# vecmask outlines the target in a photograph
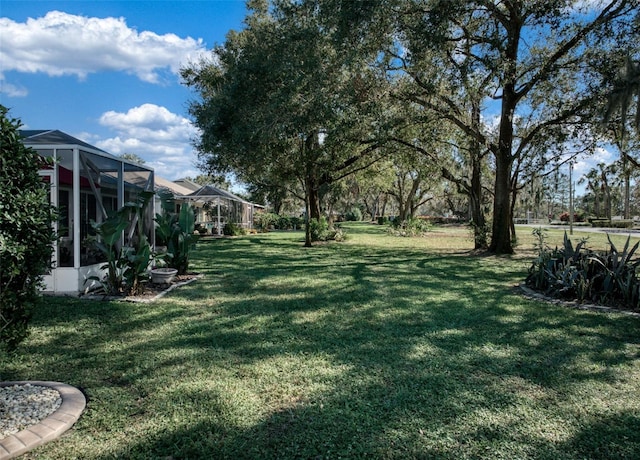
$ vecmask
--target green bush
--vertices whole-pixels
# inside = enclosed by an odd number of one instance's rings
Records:
[[[310,233],[312,241],[325,241],[327,240],[329,228],[327,219],[323,216],[318,219],[311,219],[309,223],[310,227]]]
[[[268,232],[270,228],[276,225],[279,219],[278,215],[274,213],[264,212],[257,212],[254,217],[254,224],[258,230],[264,232]]]
[[[106,258],[106,264],[100,267],[107,272],[105,277],[91,276],[86,281],[98,281],[107,295],[118,295],[122,293],[133,295],[142,293],[144,289],[144,282],[149,279],[148,268],[154,257],[152,249],[147,236],[148,230],[145,225],[147,210],[154,196],[154,191],[141,191],[134,201],[128,202],[120,209],[105,220],[99,223],[91,221],[92,228],[100,238],[92,241],[95,248]],[[119,242],[123,232],[134,220],[136,224],[136,230],[134,238],[127,242],[127,246],[120,247]]]
[[[339,242],[345,241],[347,239],[347,235],[345,231],[339,226],[336,225],[333,229],[328,230],[326,239],[329,240],[333,240]]]
[[[610,223],[610,227],[615,228],[632,228],[633,226],[633,220],[612,220]]]
[[[236,223],[229,222],[224,225],[223,230],[223,234],[227,236],[238,236],[245,235],[246,233],[245,229],[240,225]]]
[[[173,211],[174,196],[170,193],[160,193],[160,197],[163,211],[162,214],[157,213],[155,218],[156,226],[156,234],[161,237],[161,242],[167,245],[167,252],[164,257],[168,267],[177,269],[180,275],[187,273],[191,254],[198,240],[200,235],[195,233],[195,210],[191,205],[185,204],[181,206],[179,214]]]
[[[409,237],[422,236],[429,232],[433,225],[427,220],[417,218],[413,218],[403,221],[397,218],[391,222],[391,225],[388,231],[391,235],[398,236]]]
[[[552,297],[582,301],[591,301],[607,305],[631,308],[640,308],[640,282],[637,271],[640,260],[632,259],[640,243],[639,242],[629,249],[630,239],[629,237],[621,253],[609,239],[610,250],[604,253],[591,250],[586,247],[586,240],[579,241],[575,248],[565,232],[564,243],[561,248],[550,249],[545,243],[546,235],[544,230],[536,229],[538,255],[529,269],[525,284]]]
[[[620,228],[633,228],[633,220],[613,220],[605,219],[595,218],[590,220],[592,227]]]
[[[345,220],[348,221],[362,221],[363,217],[362,211],[359,208],[355,207],[345,213]]]
[[[8,109],[0,105],[1,140],[0,169],[0,346],[12,352],[28,334],[28,324],[33,310],[39,301],[43,275],[50,266],[53,243],[56,239],[51,225],[55,220],[55,210],[50,204],[47,188],[38,173],[40,168],[46,166],[43,158],[35,151],[25,147],[21,140],[19,132],[21,121],[7,117]]]
[[[346,240],[347,236],[343,229],[337,224],[331,227],[329,226],[327,218],[323,216],[319,219],[311,219],[309,224],[310,226],[310,233],[312,242],[323,241],[328,241],[332,240],[340,242]]]
[[[378,224],[381,225],[385,225],[390,223],[389,218],[386,216],[378,216],[377,219]]]
[[[282,216],[278,215],[277,219],[274,225],[274,228],[280,230],[289,230],[291,227],[291,223],[288,217],[286,216]]]

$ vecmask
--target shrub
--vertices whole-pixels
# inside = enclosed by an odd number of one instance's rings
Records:
[[[331,227],[329,225],[327,220],[324,216],[319,219],[311,219],[309,224],[310,226],[311,242],[334,240],[340,242],[346,240],[347,236],[343,229],[337,224]]]
[[[291,220],[289,217],[285,216],[278,216],[277,220],[275,224],[275,227],[280,230],[288,230],[292,229],[292,225]]]
[[[51,224],[55,219],[55,210],[50,204],[47,189],[38,173],[39,169],[45,165],[45,161],[39,154],[23,145],[18,130],[22,124],[19,120],[8,118],[8,109],[0,105],[0,145],[2,149],[0,159],[0,345],[8,351],[13,351],[28,334],[28,324],[33,310],[39,301],[43,275],[50,266],[55,236]]]
[[[334,228],[329,230],[327,234],[327,240],[333,240],[339,242],[345,241],[347,239],[347,235],[345,231],[340,227],[339,226],[335,226]]]
[[[575,248],[565,232],[563,247],[552,250],[546,245],[544,230],[536,229],[533,234],[537,237],[538,254],[529,269],[526,284],[533,288],[553,297],[583,301],[590,301],[617,306],[632,308],[640,308],[640,282],[637,271],[640,260],[632,259],[640,243],[639,242],[629,249],[630,239],[629,237],[621,253],[609,239],[610,250],[604,253],[591,250],[586,247],[586,240],[579,241]]]
[[[268,232],[271,227],[276,225],[278,221],[279,217],[277,214],[265,212],[257,212],[254,217],[254,223],[257,229],[263,232]]]
[[[633,220],[614,220],[594,218],[590,219],[591,225],[594,227],[623,228],[632,228],[634,223],[633,224]]]
[[[405,236],[409,237],[422,236],[431,230],[432,224],[426,220],[417,218],[413,218],[403,221],[397,218],[392,221],[392,222],[388,232],[395,236]]]
[[[574,215],[573,222],[583,222],[585,217],[584,214],[575,212]],[[559,217],[562,222],[569,222],[570,214],[569,212],[563,212]]]
[[[177,269],[179,274],[187,274],[191,252],[195,247],[200,235],[195,235],[195,212],[193,206],[186,204],[182,205],[179,213],[172,212],[173,195],[170,193],[164,193],[160,195],[163,210],[163,214],[156,214],[155,220],[156,224],[156,234],[161,236],[163,242],[166,242],[167,248],[167,252],[164,257],[168,267]]]
[[[154,257],[150,243],[147,237],[147,230],[144,224],[148,207],[155,193],[150,191],[144,191],[139,193],[134,201],[126,203],[123,207],[103,221],[98,223],[91,221],[92,228],[100,238],[93,240],[94,247],[103,255],[106,262],[101,269],[106,271],[106,275],[102,278],[95,276],[88,277],[86,282],[95,280],[99,282],[107,295],[118,295],[122,293],[135,295],[141,293],[144,288],[143,282],[149,279],[148,268]],[[123,232],[134,220],[136,224],[135,236],[128,242],[128,246],[120,247],[119,243]]]
[[[348,221],[361,221],[363,218],[362,212],[359,208],[355,207],[345,213],[345,220]]]
[[[386,216],[378,216],[377,219],[378,224],[381,225],[385,225],[390,223],[389,218]]]
[[[224,225],[223,230],[223,234],[227,236],[238,236],[245,235],[246,233],[243,227],[240,225],[236,223],[229,222]]]
[[[612,220],[609,225],[610,227],[615,228],[632,228],[633,226],[633,220]]]
[[[309,223],[310,227],[311,241],[327,241],[328,232],[329,228],[327,220],[325,217],[321,217],[318,219],[311,219]]]
[[[202,237],[203,236],[207,235],[208,231],[207,227],[201,223],[197,223],[196,225],[195,223],[195,231],[199,233]]]

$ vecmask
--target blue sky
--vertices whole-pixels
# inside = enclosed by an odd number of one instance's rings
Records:
[[[136,153],[161,176],[171,179],[198,175],[191,140],[196,134],[188,119],[187,107],[194,94],[180,83],[178,71],[181,66],[197,59],[217,44],[222,44],[228,31],[242,29],[246,11],[244,0],[156,1],[23,1],[2,0],[0,4],[0,103],[9,108],[12,117],[21,119],[27,129],[58,129],[114,154]]]

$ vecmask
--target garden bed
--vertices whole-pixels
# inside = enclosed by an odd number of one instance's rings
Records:
[[[162,297],[171,291],[177,288],[192,283],[203,276],[195,272],[182,275],[176,275],[170,284],[159,284],[150,282],[146,282],[142,293],[135,295],[128,295],[114,296],[106,295],[102,289],[92,291],[82,296],[83,299],[100,300],[122,300],[130,302],[152,302]]]

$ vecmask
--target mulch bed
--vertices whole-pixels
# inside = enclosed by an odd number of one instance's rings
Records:
[[[145,283],[143,292],[136,295],[131,295],[109,296],[99,290],[92,291],[82,296],[83,299],[98,300],[120,300],[132,302],[150,302],[159,299],[174,289],[192,283],[203,276],[197,273],[188,273],[184,275],[176,275],[173,280],[169,285],[165,284],[156,284],[149,281]]]

